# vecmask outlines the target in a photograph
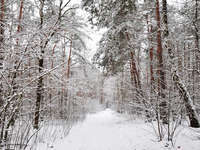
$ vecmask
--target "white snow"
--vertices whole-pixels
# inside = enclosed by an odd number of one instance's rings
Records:
[[[90,114],[87,116],[85,121],[74,126],[67,137],[58,141],[53,145],[46,148],[41,145],[38,150],[43,150],[47,149],[56,150],[163,150],[167,150],[171,149],[176,150],[200,150],[200,143],[198,138],[194,138],[198,136],[192,133],[199,133],[193,130],[186,128],[188,129],[181,128],[181,131],[176,138],[177,139],[173,148],[172,146],[165,147],[167,142],[157,142],[155,134],[153,129],[149,123],[144,123],[143,121],[137,120],[130,121],[128,118],[113,111],[109,109],[104,110],[95,114]]]

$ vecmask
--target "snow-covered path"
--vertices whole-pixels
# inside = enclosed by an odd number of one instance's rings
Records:
[[[158,150],[169,149],[169,147],[165,147],[165,142],[156,142],[156,137],[151,127],[147,124],[145,124],[139,121],[130,122],[126,120],[126,118],[121,116],[115,112],[109,109],[93,114],[88,115],[85,121],[73,127],[69,134],[66,138],[59,141],[50,149],[55,150]],[[188,150],[190,149],[194,150],[198,150],[198,146],[200,146],[197,141],[192,143],[189,146],[188,139],[182,139],[180,142],[184,144],[176,146],[174,149],[183,150]]]
[[[135,131],[126,131],[124,124],[122,129],[122,123],[124,123],[124,118],[118,117],[116,113],[110,110],[106,110],[98,113],[97,114],[89,115],[83,124],[72,129],[71,133],[62,144],[58,145],[59,146],[54,149],[59,150],[68,150],[66,149],[73,150],[133,150],[134,145],[133,143],[137,144],[127,135],[130,135],[130,132],[134,133],[132,134],[137,134],[137,128],[135,128]],[[138,134],[137,138],[141,138]]]

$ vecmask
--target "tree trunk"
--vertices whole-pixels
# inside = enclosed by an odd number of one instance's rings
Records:
[[[194,84],[194,89],[199,89],[200,89],[200,77],[197,73],[196,75],[195,69],[196,70],[200,71],[200,56],[199,41],[199,25],[198,21],[199,23],[198,12],[199,8],[198,3],[199,0],[195,0],[195,20],[194,24],[195,28],[195,53],[194,51],[195,55],[195,60],[196,58],[195,62],[194,67],[193,73],[194,71],[194,83],[198,84],[197,85],[196,88]],[[195,96],[196,91],[194,90],[193,99],[194,103],[196,100],[194,99],[198,96]]]
[[[71,57],[72,49],[72,38],[70,41],[70,46],[68,59],[67,68],[67,79],[69,79],[70,73]]]
[[[0,70],[4,69],[3,68],[3,56],[4,52],[3,48],[4,36],[4,23],[5,9],[5,4],[4,0],[1,0],[1,5],[0,6],[1,6],[0,10],[1,8],[0,21]]]
[[[200,126],[200,124],[197,112],[196,111],[195,106],[193,104],[192,99],[186,87],[181,80],[180,77],[176,71],[175,70],[172,74],[172,77],[175,84],[180,94],[183,98],[183,99],[187,113],[188,116],[190,121],[190,126],[195,128],[199,128]]]
[[[104,102],[104,77],[102,77],[102,79],[100,81],[100,104],[103,104]]]
[[[4,0],[1,0],[1,3],[0,7],[1,5],[0,11],[1,9],[0,20],[0,73],[3,69],[4,53],[4,49],[3,45],[4,41],[4,22],[5,8],[5,4]],[[2,143],[4,132],[5,121],[6,117],[5,119],[5,114],[1,114],[0,117],[1,118],[0,121],[0,126],[1,130],[0,133],[1,131],[0,136],[0,144]],[[0,107],[3,106],[4,102],[3,97],[3,83],[1,81],[2,81],[1,78],[2,76],[0,75]]]
[[[160,18],[159,4],[159,0],[156,0],[156,12],[157,28],[157,49],[158,65],[158,77],[159,75],[158,87],[160,88],[159,91],[161,96],[164,97],[165,97],[165,93],[164,95],[163,90],[167,89],[166,88],[165,75],[163,63],[163,55],[162,57],[163,53],[162,45],[161,34]]]
[[[172,78],[175,85],[179,92],[181,97],[183,97],[183,101],[190,121],[190,126],[192,127],[199,128],[200,126],[200,124],[197,112],[196,111],[195,107],[192,103],[192,99],[186,87],[183,83],[179,75],[178,75],[176,67],[173,65],[175,65],[174,60],[174,53],[171,48],[171,46],[169,41],[168,39],[165,45],[165,47],[168,51],[168,54],[171,60],[172,64],[172,69],[173,67],[172,74]],[[165,21],[164,20],[164,24],[166,27],[168,26],[167,19],[168,21],[167,14],[167,2],[166,0],[162,0],[163,2],[163,17]],[[164,33],[168,33],[164,35],[167,38],[169,34],[168,29],[168,28],[164,28]]]
[[[43,99],[43,77],[41,76],[38,81],[37,85],[36,96],[35,112],[34,127],[35,129],[39,129],[39,124],[40,112],[40,108],[41,102]],[[44,61],[43,57],[44,53],[44,49],[42,39],[41,40],[40,47],[41,51],[41,55],[38,59],[39,63],[39,74],[42,73],[43,69]],[[42,29],[43,25],[43,19],[44,13],[43,15],[44,1],[46,0],[41,0],[40,3],[40,11],[39,9],[40,17],[40,29]]]
[[[157,70],[158,78],[158,92],[160,97],[161,95],[161,101],[159,105],[160,105],[160,115],[161,119],[165,125],[166,124],[168,123],[167,117],[167,103],[165,99],[165,92],[166,86],[165,75],[163,63],[163,52],[161,36],[161,31],[160,18],[159,1],[160,0],[156,0],[156,13],[157,29],[157,49],[158,65],[158,72]]]
[[[49,90],[50,88],[49,92],[49,96],[50,110],[50,117],[52,117],[52,107],[51,109],[52,105],[51,107],[52,101],[52,97],[53,93],[52,95],[52,90],[50,86]],[[54,56],[56,45],[55,43],[52,50],[51,58],[52,56],[51,61],[51,69],[53,69],[54,65]],[[51,87],[51,78],[49,78],[49,84]]]
[[[136,52],[132,51],[131,50],[130,55],[131,60],[130,65],[131,79],[134,80],[136,88],[142,89],[141,88],[141,84],[139,75],[136,65],[135,53]],[[125,35],[126,34],[127,41],[130,41],[130,38],[128,33],[126,31]]]
[[[149,50],[150,64],[150,78],[151,90],[151,92],[154,87],[153,85],[154,85],[155,80],[154,79],[153,64],[153,53],[154,49],[152,45],[153,40],[152,39],[152,35],[153,33],[152,28],[153,28],[151,24],[149,28],[149,21],[151,23],[149,19],[148,14],[146,20],[147,18],[147,26],[148,30],[147,30],[149,35],[150,49]]]
[[[0,20],[0,72],[3,68],[4,54],[3,42],[4,44],[4,22],[5,8],[5,4],[4,0],[1,0],[1,4],[0,7],[1,5],[0,11],[1,9]],[[3,91],[3,86],[0,80],[0,106],[2,106],[3,102],[3,97],[2,93]],[[1,81],[1,77],[0,75],[0,79]]]
[[[198,62],[198,57],[200,52],[199,49],[199,36],[198,32],[199,34],[198,21],[198,0],[195,0],[195,24],[194,22],[195,26],[195,43],[198,55],[197,56],[197,60]]]
[[[133,50],[131,53],[130,51],[131,63],[131,71],[135,84],[136,88],[139,88],[140,90],[141,86],[141,85],[138,71],[136,66],[135,53]]]

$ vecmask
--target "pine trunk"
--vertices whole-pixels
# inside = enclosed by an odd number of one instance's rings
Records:
[[[138,70],[137,69],[136,64],[135,53],[136,52],[132,51],[130,53],[130,65],[131,79],[133,82],[133,79],[136,87],[137,88],[141,89],[141,84]],[[128,33],[126,31],[125,35],[126,33],[126,38],[129,43],[130,39],[130,38]]]
[[[167,110],[167,102],[165,100],[165,92],[166,86],[165,75],[163,63],[163,52],[161,36],[161,31],[160,18],[159,1],[160,0],[156,0],[156,13],[157,29],[157,50],[158,66],[158,72],[157,70],[158,78],[158,92],[160,97],[161,95],[161,101],[159,105],[160,105],[160,114],[161,120],[162,120],[164,124],[166,124],[168,123]]]
[[[149,36],[149,41],[150,45],[149,49],[150,47],[149,51],[150,63],[150,79],[151,83],[150,81],[151,86],[151,90],[155,87],[153,86],[155,81],[154,79],[153,64],[153,53],[154,49],[152,45],[153,40],[152,39],[152,33],[153,35],[152,27],[153,29],[152,25],[150,25],[150,28],[149,26],[149,22],[151,24],[149,17],[148,18],[148,14],[146,20],[147,18],[147,25],[148,31],[147,29]]]
[[[139,75],[136,65],[135,61],[136,63],[135,58],[135,53],[134,52],[130,52],[131,62],[131,74],[133,75],[131,75],[134,80],[134,81],[136,88],[140,88],[141,87]]]

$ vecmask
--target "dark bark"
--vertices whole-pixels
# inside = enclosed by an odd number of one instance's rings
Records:
[[[135,80],[134,81],[136,88],[141,88],[140,80],[138,71],[136,65],[135,61],[136,63],[135,58],[135,53],[134,52],[130,52],[131,62],[131,78]]]
[[[0,7],[1,5],[0,11],[1,9],[0,20],[0,72],[3,68],[4,54],[3,44],[4,42],[4,22],[5,8],[5,4],[4,0],[1,0],[1,4]],[[3,99],[2,97],[3,87],[1,81],[0,81],[0,107],[3,103]],[[0,80],[1,80],[1,76],[0,75]]]
[[[161,92],[166,89],[165,73],[164,71],[163,60],[163,50],[162,45],[161,32],[160,17],[159,2],[159,0],[156,0],[156,13],[157,29],[157,49],[158,65],[158,75],[159,77],[158,86],[160,89],[159,88],[160,94],[163,97],[165,97],[164,93]]]
[[[3,49],[4,35],[4,19],[5,11],[4,13],[5,9],[5,4],[4,0],[1,0],[1,7],[0,22],[0,69],[3,69]]]
[[[22,17],[23,13],[24,1],[25,0],[21,0],[20,5],[19,16],[18,21],[17,32],[18,34],[21,30],[22,29],[21,24]],[[17,40],[19,40],[18,37],[16,41],[18,47],[19,42],[18,44],[19,41]]]
[[[102,78],[100,82],[101,82],[100,85],[101,83],[100,88],[100,104],[103,104],[104,102],[104,78]]]
[[[163,35],[164,37],[168,37],[169,33],[168,26],[168,18],[167,13],[168,15],[167,5],[167,1],[165,0],[162,1],[163,8],[162,8],[163,22],[163,28],[164,26]]]
[[[198,0],[195,0],[195,24],[194,22],[195,26],[195,36],[196,44],[196,48],[199,54],[199,36],[198,31],[199,33],[198,22]]]
[[[40,113],[41,102],[43,99],[43,76],[41,76],[38,81],[37,85],[36,96],[35,113],[34,123],[34,127],[35,129],[39,129],[39,125]],[[41,46],[40,44],[41,55],[39,59],[38,57],[39,65],[39,73],[40,75],[43,71],[44,63],[44,48],[43,43],[41,38]],[[40,29],[42,29],[43,25],[43,21],[44,13],[43,15],[44,1],[46,0],[41,0],[40,3]],[[45,44],[46,46],[46,43]]]
[[[136,66],[135,52],[133,51],[131,51],[130,54],[130,65],[131,79],[133,82],[133,79],[136,87],[137,88],[141,89],[141,84],[138,70]],[[128,33],[126,31],[125,35],[126,33],[126,38],[129,43],[130,39],[130,38]]]
[[[4,54],[4,49],[3,45],[4,41],[4,23],[5,7],[5,1],[3,0],[1,0],[1,4],[0,7],[1,5],[0,11],[1,9],[0,20],[0,72],[3,68]],[[5,119],[5,112],[4,114],[0,114],[0,126],[1,130],[0,137],[0,145],[2,142],[3,137],[4,133]],[[0,107],[2,106],[4,102],[3,97],[3,85],[1,81],[2,81],[1,78],[1,74],[0,76]]]
[[[36,97],[35,111],[34,128],[37,129],[39,128],[39,123],[41,107],[41,103],[43,100],[44,89],[43,88],[43,76],[41,76],[38,81],[37,86]],[[38,58],[39,66],[39,73],[41,73],[43,72],[44,64],[44,51],[53,36],[54,36],[58,29],[57,28],[55,29],[52,28],[53,31],[48,34],[48,38],[45,40],[41,38],[40,48],[41,54],[42,55]],[[57,20],[54,25],[54,27],[55,27],[60,24],[61,20],[61,18],[65,15],[67,11],[64,11],[62,14],[63,9],[68,5],[71,0],[70,0],[63,6],[62,7],[63,1],[60,1],[59,12],[59,14]],[[39,29],[41,30],[43,28],[44,16],[44,4],[45,0],[40,0],[40,8],[39,12],[40,18],[40,25]]]

